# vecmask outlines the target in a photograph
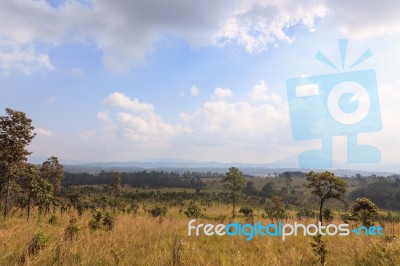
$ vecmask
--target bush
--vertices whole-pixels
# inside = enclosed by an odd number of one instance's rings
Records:
[[[167,211],[167,207],[165,206],[155,206],[154,208],[150,209],[150,213],[154,218],[159,217],[164,217],[166,215]]]
[[[56,224],[57,222],[57,216],[53,213],[50,217],[48,221],[50,225],[51,224]]]
[[[328,208],[324,208],[322,214],[324,221],[328,223],[332,221],[334,217],[333,214],[332,210]]]
[[[106,214],[103,219],[103,226],[104,226],[106,230],[112,230],[114,226],[115,221],[115,217],[111,214],[108,212],[106,212]]]
[[[139,208],[139,204],[136,202],[132,202],[130,205],[129,211],[133,213],[135,216],[138,212]]]
[[[92,217],[90,221],[89,222],[89,226],[92,230],[96,230],[101,228],[101,221],[103,217],[103,214],[101,210],[97,210],[92,213]]]
[[[72,240],[77,239],[79,230],[80,230],[78,226],[77,227],[77,222],[76,218],[72,218],[69,220],[69,224],[65,230],[65,239],[68,240]]]
[[[114,226],[115,222],[115,216],[108,212],[106,212],[105,216],[100,210],[96,210],[96,211],[92,213],[92,217],[90,221],[89,222],[89,226],[92,230],[103,229],[108,230],[112,230]]]
[[[49,238],[46,234],[41,231],[37,231],[33,236],[33,237],[29,243],[28,246],[28,255],[34,255],[38,253],[38,252],[46,247],[48,243]]]
[[[248,207],[241,207],[239,211],[239,212],[244,214],[246,217],[250,217],[253,216],[253,212],[254,212],[252,208]]]
[[[187,211],[184,212],[187,217],[190,218],[198,218],[202,216],[201,210],[200,209],[197,205],[192,202],[188,208]]]

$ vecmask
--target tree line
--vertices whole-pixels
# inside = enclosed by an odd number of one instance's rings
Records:
[[[205,183],[200,179],[205,177],[204,173],[192,172],[186,172],[182,173],[163,171],[138,171],[140,172],[124,173],[125,172],[120,173],[121,184],[131,185],[138,188],[158,188],[169,187],[201,189],[205,187]],[[114,172],[103,171],[98,174],[78,173],[72,173],[66,172],[62,183],[64,186],[77,185],[103,185],[108,184]]]

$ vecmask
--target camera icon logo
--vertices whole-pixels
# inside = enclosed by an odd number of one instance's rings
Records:
[[[306,168],[328,168],[333,166],[332,153],[332,137],[337,136],[347,135],[347,163],[378,163],[381,159],[381,153],[376,147],[358,144],[357,134],[378,131],[382,129],[382,123],[379,100],[377,83],[375,70],[369,69],[330,74],[295,78],[287,80],[287,91],[292,132],[295,141],[321,139],[321,149],[306,151],[299,156],[299,167]],[[339,40],[339,44],[343,69],[345,61],[347,45],[347,40]],[[373,55],[368,48],[350,68],[350,69]],[[331,67],[337,69],[335,65],[321,53],[317,52],[316,58]]]

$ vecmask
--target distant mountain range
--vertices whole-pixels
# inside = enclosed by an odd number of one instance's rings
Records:
[[[286,171],[310,171],[310,169],[302,169],[298,167],[297,160],[297,156],[293,156],[271,163],[228,163],[209,161],[197,161],[172,158],[153,158],[123,162],[99,162],[87,163],[79,161],[60,159],[60,161],[64,166],[67,171],[78,172],[99,172],[102,170],[126,171],[127,172],[154,169],[152,170],[185,171],[199,171],[226,172],[228,168],[234,166],[240,168],[245,174],[261,176],[265,176],[272,175]],[[349,164],[341,162],[334,162],[334,169],[326,169],[334,172],[339,175],[344,176],[352,176],[359,172],[362,175],[368,175],[373,174],[386,176],[395,173],[400,173],[400,165],[390,164]],[[40,164],[48,158],[37,156],[32,156],[28,159],[31,163]]]

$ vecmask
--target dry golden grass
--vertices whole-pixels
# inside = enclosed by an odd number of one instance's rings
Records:
[[[190,219],[177,215],[179,209],[170,209],[168,215],[161,221],[150,217],[142,212],[135,216],[131,214],[118,214],[114,230],[110,231],[99,230],[94,232],[87,226],[91,215],[88,211],[81,217],[77,217],[80,230],[77,240],[64,240],[64,232],[70,218],[73,214],[58,215],[57,224],[53,225],[47,224],[48,217],[33,217],[28,224],[22,212],[18,217],[12,217],[0,223],[0,265],[171,265],[175,264],[182,265],[317,265],[310,243],[313,238],[301,236],[289,237],[283,242],[280,237],[263,237],[257,236],[250,241],[246,241],[244,237],[214,236],[187,236],[187,224]],[[347,237],[327,237],[327,246],[329,251],[328,265],[400,265],[400,241],[388,241],[381,237],[360,237],[352,235]],[[33,235],[39,229],[50,236],[48,245],[36,255],[27,255],[27,246]],[[219,206],[220,210],[228,214],[227,206]],[[203,220],[204,223],[217,223],[219,222]],[[399,232],[400,226],[395,231]],[[385,231],[389,232],[389,227]],[[286,221],[290,223],[295,221]]]

